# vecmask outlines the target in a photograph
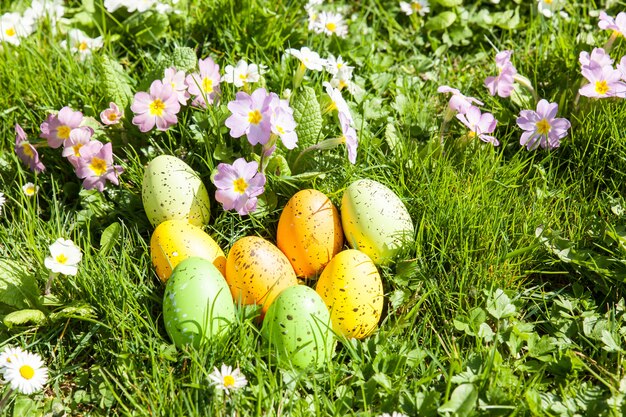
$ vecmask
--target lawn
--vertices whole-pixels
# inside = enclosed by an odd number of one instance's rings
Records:
[[[424,0],[303,1],[229,0],[8,0],[0,2],[0,377],[0,416],[384,416],[626,416],[626,185],[626,3],[618,1]],[[297,192],[312,189],[324,194],[342,215],[344,237],[322,254],[335,261],[304,276],[276,247],[295,245],[301,237],[278,223]],[[189,297],[224,286],[198,303],[173,302],[193,265],[164,273],[178,253],[156,263],[168,240],[153,243],[156,225],[183,212],[183,227],[171,239],[203,235],[188,246],[210,238],[225,260],[222,270],[211,257],[200,270],[212,280]],[[353,311],[324,299],[324,281],[344,279],[365,290],[350,307],[374,310],[373,317],[352,332],[340,325]],[[267,295],[231,296],[233,271],[250,265],[264,264],[276,296],[271,305]],[[299,325],[327,338],[290,350],[277,327],[280,305]],[[203,328],[171,332],[179,306],[205,318]],[[301,300],[279,303],[278,277],[316,302],[314,313]],[[233,266],[252,237],[278,257],[258,258]],[[343,263],[328,253],[351,249],[356,261]],[[377,181],[375,194],[355,186],[362,179]],[[349,199],[362,198],[357,214],[349,213]],[[353,230],[347,228],[355,217],[371,219]],[[7,357],[11,347],[25,352]]]

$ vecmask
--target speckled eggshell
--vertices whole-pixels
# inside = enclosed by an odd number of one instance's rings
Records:
[[[375,265],[367,255],[357,250],[350,249],[341,252],[335,256],[323,271],[317,283],[316,291],[324,301],[330,311],[334,331],[347,337],[361,339],[367,336],[375,330],[382,313],[384,296],[381,278]]]
[[[288,288],[281,292],[269,308],[263,322],[261,333],[263,337],[269,345],[278,362],[279,366],[286,368],[293,366],[301,369],[311,366],[318,367],[330,360],[335,344],[335,340],[331,323],[330,314],[324,302],[318,294],[311,288],[303,285],[296,285]]]
[[[163,303],[163,314],[166,331],[176,346],[191,344],[197,348],[203,339],[221,335],[235,320],[235,307],[226,282],[219,270],[209,261],[205,259],[192,257],[185,260],[177,265],[166,285]]]
[[[234,302],[245,305],[254,304],[262,305],[263,315],[280,292],[289,287],[297,284],[296,275],[285,255],[274,245],[261,237],[249,236],[239,239],[232,247],[227,258],[226,277]]]
[[[319,191],[311,189],[305,189],[292,196],[283,210],[279,220],[277,232],[277,246],[287,257],[299,277],[309,278],[319,274],[332,258],[336,254],[341,250],[343,243],[343,235],[339,213],[328,197]]]
[[[152,225],[156,226],[166,220],[178,219],[185,220],[196,226],[202,226],[208,223],[210,216],[210,202],[207,190],[197,173],[183,161],[173,156],[167,155],[162,155],[153,159],[145,168],[142,185],[142,199],[145,212]]]
[[[414,228],[412,220],[405,206],[398,196],[388,188],[378,182],[368,179],[362,179],[354,182],[346,189],[343,195],[341,205],[341,217],[344,234],[350,247],[364,252],[377,264],[384,264],[390,261],[402,247],[401,246],[413,238]]]
[[[167,220],[158,225],[152,235],[150,243],[151,260],[158,276],[162,282],[166,282],[174,269],[182,261],[190,257],[199,257],[211,261],[224,277],[225,276],[226,258],[224,253],[217,243],[206,232],[184,220]]]

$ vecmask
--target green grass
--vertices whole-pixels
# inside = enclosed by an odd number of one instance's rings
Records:
[[[12,395],[1,416],[63,415],[120,416],[294,415],[372,416],[396,411],[413,416],[574,416],[620,416],[626,411],[625,384],[624,231],[626,144],[623,125],[626,109],[623,100],[574,100],[581,81],[578,53],[604,44],[610,33],[600,32],[590,12],[605,5],[579,1],[567,7],[570,19],[544,19],[529,2],[466,2],[465,9],[431,4],[431,15],[450,10],[459,18],[447,31],[427,31],[428,17],[414,27],[395,1],[331,2],[327,7],[351,17],[348,39],[331,38],[308,31],[302,2],[250,0],[240,2],[191,0],[158,37],[144,36],[98,11],[80,25],[92,35],[104,34],[105,47],[83,63],[59,46],[60,36],[43,27],[17,47],[4,46],[0,53],[0,188],[8,199],[0,216],[0,276],[35,280],[40,292],[49,277],[44,262],[50,244],[59,237],[71,238],[84,252],[76,277],[57,277],[47,301],[28,294],[47,317],[42,323],[0,327],[0,348],[17,345],[40,354],[51,371],[47,389],[31,396]],[[143,211],[140,192],[144,165],[160,153],[181,157],[197,171],[213,196],[211,175],[223,154],[227,163],[252,151],[245,141],[232,140],[223,124],[236,88],[223,84],[222,107],[205,111],[186,109],[169,132],[142,134],[128,122],[111,136],[115,154],[125,169],[118,187],[109,185],[105,193],[86,192],[58,150],[40,148],[47,171],[35,177],[14,154],[14,124],[19,122],[34,141],[47,114],[66,105],[96,119],[110,100],[101,72],[103,54],[121,63],[134,92],[163,57],[179,46],[190,46],[201,59],[211,55],[222,68],[241,59],[267,65],[266,87],[277,94],[292,86],[295,59],[283,57],[285,48],[307,46],[325,56],[332,52],[355,66],[355,79],[364,93],[349,98],[360,139],[357,165],[349,165],[343,148],[309,153],[298,170],[315,171],[317,175],[268,175],[269,206],[262,213],[245,217],[226,211],[212,198],[211,221],[206,229],[226,252],[239,237],[256,234],[274,242],[280,210],[297,190],[312,187],[325,193],[339,206],[343,191],[354,179],[371,178],[389,186],[405,203],[415,225],[415,237],[393,263],[382,268],[386,307],[377,332],[362,341],[340,339],[332,359],[319,369],[299,371],[278,368],[262,339],[254,313],[240,308],[232,332],[197,349],[173,347],[162,320],[163,287],[150,262],[149,241],[153,229]],[[559,116],[569,118],[573,127],[558,150],[529,152],[520,146],[515,119],[523,108],[512,100],[488,96],[482,80],[495,72],[494,47],[514,49],[513,61],[519,72],[530,79],[540,97],[559,103]],[[461,124],[452,120],[444,132],[445,148],[438,147],[447,98],[435,90],[444,83],[481,99],[498,120],[499,148],[480,142],[465,143]],[[247,388],[228,397],[210,385],[206,376],[223,363],[239,367],[249,381]],[[519,8],[520,24],[512,30],[479,22],[481,8],[494,13]],[[327,74],[310,74],[304,82],[321,99]],[[122,229],[109,248],[101,239],[105,229],[117,221]],[[41,186],[37,197],[25,198],[20,187],[29,181]],[[0,318],[14,310],[0,284]],[[25,9],[28,1],[2,2],[0,12]],[[618,39],[610,56],[617,60],[626,53],[626,40]],[[331,137],[337,135],[334,119],[326,116],[322,133]],[[83,10],[79,2],[68,2],[70,18]],[[551,233],[545,243],[534,234],[540,227]],[[284,156],[293,164],[299,148]]]

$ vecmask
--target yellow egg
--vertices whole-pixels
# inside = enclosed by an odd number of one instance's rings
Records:
[[[336,255],[325,268],[317,283],[316,290],[331,311],[331,319],[334,331],[347,337],[361,339],[367,336],[375,330],[382,313],[384,296],[381,278],[375,265],[369,257],[360,251],[351,249],[343,251]]]
[[[190,257],[199,257],[208,260],[225,276],[226,257],[223,251],[213,239],[201,229],[189,223],[185,220],[169,220],[160,223],[153,233],[150,242],[151,260],[158,276],[164,283],[168,280],[174,268],[182,261]]]
[[[297,284],[296,274],[285,256],[275,245],[260,237],[248,236],[240,239],[235,243],[228,254],[226,270],[226,280],[230,288],[234,301],[245,305],[254,304],[262,305],[263,314],[265,313],[275,298],[286,288]]]
[[[298,276],[307,278],[317,275],[330,261],[334,255],[341,251],[343,243],[343,232],[338,211],[328,197],[317,190],[309,189],[300,191],[293,196],[284,208],[279,220],[277,234],[277,246],[287,257]]]

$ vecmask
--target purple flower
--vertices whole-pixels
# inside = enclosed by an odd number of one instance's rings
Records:
[[[348,153],[348,158],[351,164],[355,164],[356,160],[358,144],[358,140],[357,135],[355,129],[351,125],[349,119],[343,114],[339,112],[339,117],[342,133],[342,140],[346,145]]]
[[[591,54],[586,51],[581,51],[579,55],[579,60],[581,67],[590,66],[593,64],[599,65],[600,67],[609,66],[613,66],[613,61],[603,48],[594,48]]]
[[[486,134],[494,132],[497,124],[497,121],[491,113],[481,113],[480,109],[472,105],[465,114],[457,114],[456,116],[464,125],[470,129],[469,137],[473,138],[477,136],[482,140],[495,146],[499,146],[499,141],[494,137]]]
[[[484,83],[492,96],[509,97],[513,90],[514,77],[518,72],[510,61],[510,58],[513,52],[509,50],[499,52],[496,56],[496,65],[499,71],[498,76],[491,76],[486,78]]]
[[[203,60],[198,61],[199,71],[188,75],[185,80],[189,93],[194,96],[193,105],[206,108],[207,104],[212,104],[216,101],[220,94],[220,81],[221,79],[219,67],[209,56]]]
[[[453,88],[446,85],[442,85],[436,90],[440,93],[451,93],[453,94],[449,102],[449,108],[461,114],[465,114],[472,105],[472,102],[482,106],[484,103],[473,97],[465,96],[457,89]]]
[[[171,126],[177,123],[177,119],[176,115],[180,110],[180,105],[177,97],[170,84],[163,84],[161,80],[154,80],[151,85],[149,94],[145,92],[139,92],[135,94],[131,109],[135,114],[131,122],[140,128],[140,132],[146,132],[152,129],[156,125],[158,130],[165,131]]]
[[[29,169],[36,173],[44,171],[45,167],[39,159],[38,153],[35,147],[28,141],[27,136],[21,126],[16,123],[15,128],[16,133],[15,148],[14,147],[16,153],[22,162],[29,167]]]
[[[81,148],[81,157],[78,161],[78,166],[76,169],[76,173],[79,178],[83,179],[83,186],[86,190],[95,188],[101,192],[104,190],[107,180],[116,185],[120,184],[117,176],[123,172],[123,168],[118,165],[113,165],[113,160],[112,147],[111,143],[103,144],[97,140],[93,140]]]
[[[614,18],[606,13],[607,12],[602,11],[599,15],[600,20],[598,24],[599,27],[604,30],[612,30],[617,33],[623,36],[626,36],[626,12],[621,12]]]
[[[257,203],[257,197],[263,193],[266,180],[264,174],[258,172],[258,163],[254,161],[247,163],[244,158],[238,158],[232,165],[221,163],[217,166],[218,172],[215,176],[213,181],[217,189],[215,197],[218,202],[222,203],[224,210],[230,210],[235,209],[241,215],[246,215],[255,210]]]
[[[272,100],[270,104],[271,114],[270,120],[271,132],[280,137],[281,140],[287,149],[294,149],[297,145],[298,138],[295,129],[297,125],[293,116],[293,109],[289,106],[289,102],[286,100],[280,100],[278,96],[274,93],[270,93]]]
[[[41,132],[40,137],[44,138],[48,141],[48,145],[52,148],[59,148],[69,137],[71,130],[79,127],[83,119],[83,114],[78,111],[73,111],[70,107],[66,106],[59,111],[57,115],[50,114],[46,120],[40,125]]]
[[[343,113],[346,118],[350,121],[350,125],[354,123],[349,107],[347,103],[343,97],[339,89],[334,88],[329,82],[324,82],[323,84],[329,97],[330,97],[331,101],[328,111],[336,110],[340,113]]]
[[[62,156],[68,158],[69,162],[73,165],[75,169],[79,167],[79,160],[82,156],[81,151],[82,147],[90,142],[94,133],[93,129],[86,127],[81,127],[71,131],[69,139],[65,141]]]
[[[225,124],[230,130],[230,135],[235,138],[239,138],[245,134],[250,144],[254,145],[259,144],[265,145],[269,140],[271,133],[271,104],[273,100],[273,96],[268,94],[264,88],[258,88],[250,95],[244,92],[238,92],[236,95],[236,100],[229,102],[227,107],[233,113],[230,117],[226,119]]]
[[[617,70],[620,71],[621,75],[621,79],[624,81],[626,81],[626,56],[623,56],[620,61],[620,62],[616,67]]]
[[[526,131],[521,135],[520,142],[521,146],[526,146],[527,150],[532,150],[539,147],[553,149],[560,146],[560,140],[566,136],[571,125],[567,119],[563,118],[555,118],[558,111],[558,107],[557,103],[549,103],[546,99],[541,99],[537,106],[537,111],[529,110],[522,110],[516,121],[519,127]]]
[[[190,95],[187,90],[187,85],[185,82],[185,71],[176,71],[175,67],[171,67],[166,69],[164,73],[163,84],[170,84],[176,95],[180,104],[182,105],[186,105]]]
[[[100,114],[100,118],[103,124],[108,125],[113,125],[119,123],[123,115],[118,106],[113,102],[109,102],[109,108],[103,110]]]
[[[590,82],[579,89],[579,94],[583,96],[595,98],[617,97],[626,98],[626,84],[619,79],[622,77],[621,71],[614,69],[611,65],[602,67],[593,62],[590,66],[583,66],[582,71],[583,76]]]

